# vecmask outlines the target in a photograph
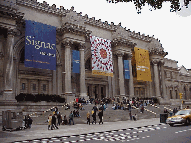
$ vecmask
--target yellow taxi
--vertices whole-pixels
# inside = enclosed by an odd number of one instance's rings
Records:
[[[189,125],[191,120],[191,109],[184,109],[179,111],[173,116],[169,117],[166,119],[166,123],[170,125],[171,126],[173,126],[175,124],[182,124]]]

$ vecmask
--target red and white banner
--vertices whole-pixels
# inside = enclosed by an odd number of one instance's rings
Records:
[[[113,67],[112,58],[111,41],[109,40],[93,36],[90,36],[91,47],[92,59],[92,74],[108,76],[112,76],[113,78]]]

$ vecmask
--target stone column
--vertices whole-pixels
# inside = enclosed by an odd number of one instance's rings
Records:
[[[84,44],[80,44],[79,51],[80,49],[80,97],[83,98],[87,98],[87,95],[85,81],[85,69],[84,54],[84,47],[85,49]]]
[[[159,80],[158,67],[158,60],[153,59],[152,61],[154,65],[154,79],[155,85],[155,89],[156,95],[155,93],[156,97],[161,97],[159,89]]]
[[[128,54],[129,66],[130,77],[129,82],[129,98],[131,99],[134,95],[134,89],[133,80],[132,67],[131,62],[132,58],[132,54]]]
[[[52,83],[53,81],[52,89],[52,93],[55,94],[56,94],[56,70],[53,70]]]
[[[5,60],[6,64],[5,69],[5,76],[4,81],[5,85],[4,92],[4,100],[9,101],[15,101],[15,98],[13,94],[13,79],[14,81],[13,76],[13,54],[14,50],[13,52],[14,38],[14,31],[12,30],[8,30],[7,37],[6,49],[5,56]]]
[[[120,95],[123,96],[125,95],[124,78],[123,67],[123,59],[122,58],[124,53],[120,52],[118,54],[117,52],[118,59],[118,63],[119,77],[119,83]]]
[[[68,94],[72,94],[71,81],[71,45],[70,47],[71,43],[72,42],[66,41],[64,41],[65,49],[65,93]]]
[[[167,100],[169,100],[168,96],[166,95],[166,91],[165,80],[164,67],[164,62],[162,59],[161,64],[161,74],[162,84],[163,98]]]
[[[61,67],[62,69],[62,64],[60,63],[58,63],[57,66],[57,95],[61,95],[62,91],[62,70]]]

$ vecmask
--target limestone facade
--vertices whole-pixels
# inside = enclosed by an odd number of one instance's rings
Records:
[[[164,101],[169,101],[173,99],[179,99],[179,93],[182,92],[185,100],[191,99],[191,70],[188,70],[183,66],[179,68],[176,61],[164,58],[167,54],[158,39],[138,33],[122,27],[120,22],[117,26],[113,22],[109,24],[107,21],[103,22],[94,18],[95,17],[89,18],[87,14],[83,16],[81,12],[77,13],[72,6],[70,10],[66,9],[62,6],[56,9],[56,5],[49,6],[46,2],[40,3],[35,0],[13,0],[11,1],[5,0],[0,2],[0,59],[0,101],[14,101],[16,95],[20,93],[32,93],[36,94],[40,93],[49,94],[56,94],[64,96],[72,96],[88,98],[119,97],[126,97],[130,98],[135,97],[156,97]],[[25,28],[25,20],[30,20],[54,26],[57,28],[56,42],[56,56],[57,60],[56,67],[56,71],[46,70],[42,69],[28,68],[24,66]],[[91,74],[91,48],[89,36],[92,35],[106,39],[112,40],[112,45],[114,72],[114,76],[110,77],[94,75]],[[144,49],[149,50],[151,68],[152,82],[136,81],[136,72],[134,65],[131,65],[132,56],[132,52],[135,46]],[[72,73],[71,58],[72,50],[80,50],[80,74]],[[123,60],[130,60],[130,79],[124,79]]]

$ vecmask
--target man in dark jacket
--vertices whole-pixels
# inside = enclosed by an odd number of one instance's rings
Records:
[[[100,120],[99,123],[99,124],[102,123],[103,124],[102,118],[103,116],[103,111],[99,111],[98,115]]]
[[[52,117],[52,125],[51,129],[55,128],[58,129],[58,127],[56,125],[56,115],[55,113]]]

